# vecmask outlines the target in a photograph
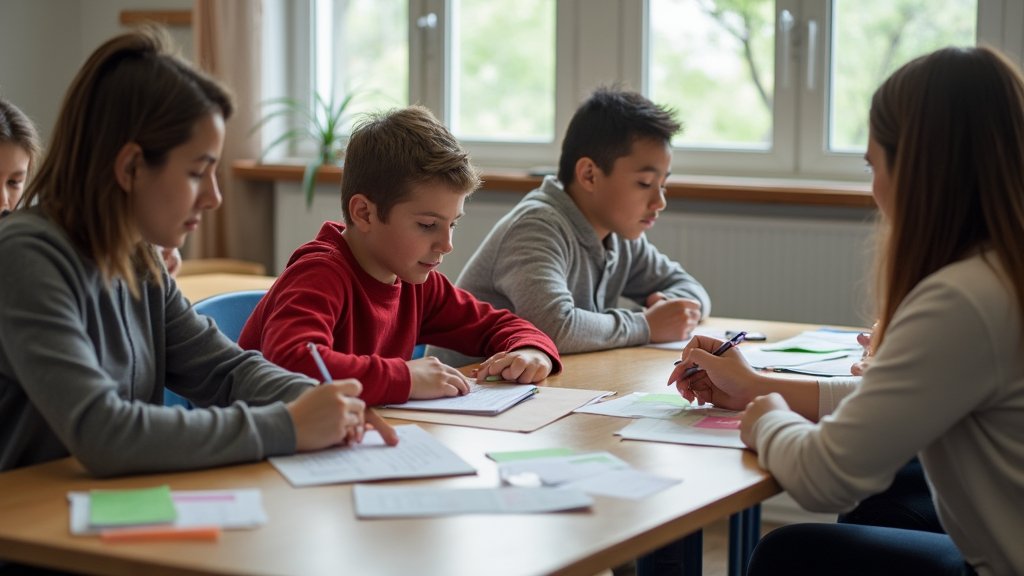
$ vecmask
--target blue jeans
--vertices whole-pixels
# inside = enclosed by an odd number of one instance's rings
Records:
[[[891,575],[924,574],[935,576],[970,576],[974,573],[948,535],[923,531],[884,527],[843,524],[798,524],[781,527],[765,536],[755,548],[746,576],[784,575],[789,576],[812,575]]]

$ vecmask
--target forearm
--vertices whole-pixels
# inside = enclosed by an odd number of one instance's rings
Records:
[[[784,377],[764,374],[759,376],[760,382],[757,395],[762,395],[774,392],[782,395],[791,409],[812,422],[817,422],[819,418],[819,385],[816,379],[801,377]]]

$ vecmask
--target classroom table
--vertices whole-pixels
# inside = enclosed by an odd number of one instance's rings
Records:
[[[628,419],[586,414],[571,414],[530,434],[431,424],[419,424],[476,468],[478,475],[404,482],[449,487],[493,487],[499,484],[495,465],[484,454],[490,451],[568,447],[578,451],[607,450],[641,470],[683,480],[671,488],[639,501],[596,497],[592,510],[536,515],[473,515],[422,519],[358,520],[354,516],[351,485],[294,488],[265,461],[210,470],[101,479],[90,478],[73,457],[0,474],[0,558],[55,568],[106,574],[369,574],[469,576],[488,575],[568,574],[589,575],[621,564],[757,504],[780,491],[778,484],[757,463],[755,454],[745,450],[621,440],[612,434],[629,423]],[[66,492],[73,490],[144,487],[167,483],[174,490],[254,487],[261,489],[269,523],[251,531],[226,531],[216,543],[167,542],[132,544],[102,544],[97,538],[69,536]],[[547,379],[545,385],[605,390],[663,392],[677,352],[641,347],[565,356],[563,373]],[[814,325],[710,318],[711,327],[763,331],[772,340],[786,338]]]
[[[177,286],[185,297],[194,303],[206,298],[223,293],[245,290],[268,290],[277,277],[256,275],[223,273],[211,273],[182,276],[176,279]]]

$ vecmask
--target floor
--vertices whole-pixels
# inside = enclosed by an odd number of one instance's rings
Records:
[[[728,567],[728,520],[724,519],[711,525],[704,530],[703,576],[726,576]],[[610,573],[616,576],[635,576],[635,567],[631,564],[614,568]],[[762,535],[776,528],[777,524],[762,522]]]

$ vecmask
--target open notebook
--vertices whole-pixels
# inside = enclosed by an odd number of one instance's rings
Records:
[[[388,408],[482,415],[497,415],[526,400],[534,397],[538,392],[538,387],[534,385],[504,384],[480,384],[472,383],[468,394],[461,396],[423,400],[411,400],[404,403],[387,405]]]

